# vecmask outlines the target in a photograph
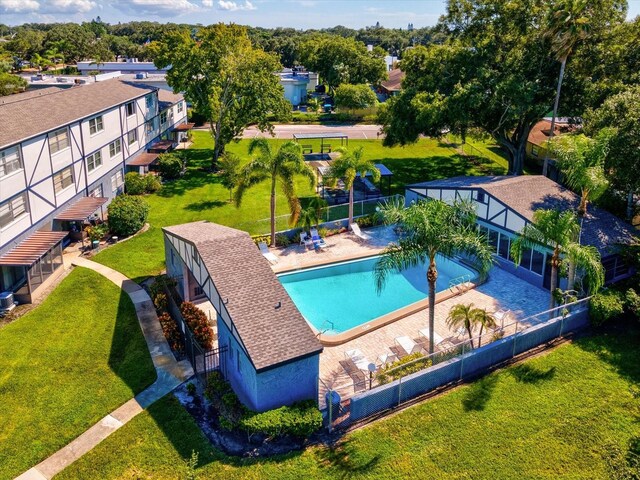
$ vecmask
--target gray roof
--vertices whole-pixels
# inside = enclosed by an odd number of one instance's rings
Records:
[[[162,111],[166,109],[180,101],[183,100],[183,96],[180,94],[176,94],[167,90],[163,89],[158,89],[159,105],[159,111]],[[148,88],[154,88],[153,86]]]
[[[158,88],[137,84],[124,82],[116,79],[106,81],[64,88],[52,87],[36,91],[12,95],[0,101],[0,147],[10,145],[31,137],[48,132],[56,128],[93,115],[125,102],[138,98]]]
[[[228,299],[227,310],[256,370],[262,370],[304,356],[321,352],[323,347],[252,240],[247,232],[203,221],[163,228],[168,233],[194,243],[212,279],[222,298]],[[280,301],[280,308],[275,308]]]
[[[540,209],[577,209],[581,197],[548,178],[540,175],[523,175],[521,176],[486,176],[482,177],[462,176],[414,184],[407,187],[448,188],[465,188],[482,190],[500,201],[529,221],[533,220],[534,211]],[[638,231],[612,214],[589,203],[583,226],[582,243],[595,246],[602,254],[610,253],[611,247],[616,244],[631,242],[634,236],[638,235]]]

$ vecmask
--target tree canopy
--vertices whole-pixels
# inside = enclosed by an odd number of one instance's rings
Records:
[[[550,2],[486,0],[449,0],[447,14],[441,20],[441,28],[448,33],[448,40],[443,44],[415,48],[405,54],[401,67],[406,74],[402,93],[390,101],[388,107],[381,111],[380,119],[384,126],[386,145],[412,143],[422,134],[437,136],[449,131],[465,135],[475,128],[489,134],[508,152],[510,174],[521,174],[523,170],[526,142],[531,129],[552,107],[559,70],[548,38],[541,27],[545,22]],[[617,1],[596,1],[598,8],[589,9],[589,14],[600,18],[593,23],[594,39],[601,30],[624,20],[624,11]],[[580,88],[565,89],[563,103],[566,115],[571,115],[570,107]],[[565,82],[576,82],[569,74]]]
[[[377,98],[375,92],[366,84],[355,85],[349,84],[341,84],[335,91],[334,100],[337,107],[347,109],[360,109],[375,106],[377,102]]]
[[[274,73],[280,70],[281,66],[276,56],[252,47],[244,26],[218,24],[201,28],[194,38],[188,30],[170,31],[161,42],[157,42],[153,47],[155,63],[159,68],[168,68],[167,82],[176,91],[182,91],[197,111],[209,121],[214,143],[213,166],[224,152],[227,144],[238,138],[248,125],[255,124],[261,131],[272,130],[272,119],[284,119],[290,114],[290,105],[284,97],[283,89]]]

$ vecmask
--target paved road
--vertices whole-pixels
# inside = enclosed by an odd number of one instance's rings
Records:
[[[379,138],[379,132],[381,127],[377,125],[311,125],[288,124],[284,125],[275,125],[274,130],[274,138],[292,139],[294,133],[343,133],[348,135],[349,139],[374,139]],[[257,136],[268,136],[268,132],[262,133],[256,128],[252,127],[245,130],[243,134],[243,138],[253,138]]]

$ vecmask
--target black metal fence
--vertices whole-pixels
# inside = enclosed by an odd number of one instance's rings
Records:
[[[166,289],[168,309],[170,314],[176,322],[181,333],[185,351],[185,355],[191,364],[197,381],[206,388],[208,375],[213,371],[220,370],[225,377],[226,375],[224,360],[227,348],[226,346],[219,348],[205,349],[200,345],[181,314],[179,306],[181,302],[180,296],[174,288],[167,286]]]

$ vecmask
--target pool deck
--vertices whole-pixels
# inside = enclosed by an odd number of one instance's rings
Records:
[[[506,309],[511,311],[507,323],[520,320],[545,310],[549,302],[549,293],[497,267],[493,267],[487,280],[484,284],[436,304],[435,312],[435,332],[444,338],[458,335],[447,327],[446,318],[451,307],[460,303],[472,303],[477,307],[486,309],[491,312]],[[351,397],[355,392],[354,382],[339,362],[345,359],[345,351],[359,349],[371,363],[379,364],[378,357],[390,352],[389,348],[395,344],[395,338],[403,336],[418,338],[420,330],[428,327],[428,311],[426,309],[405,317],[338,346],[325,348],[320,357],[320,395],[321,403],[328,388],[338,390],[343,399]],[[326,238],[327,250],[318,252],[296,245],[283,249],[274,249],[270,250],[278,257],[278,263],[271,267],[276,273],[379,254],[395,237],[390,227],[379,227],[366,231],[372,236],[372,240],[364,241],[350,232]],[[505,334],[511,333],[507,329]]]

